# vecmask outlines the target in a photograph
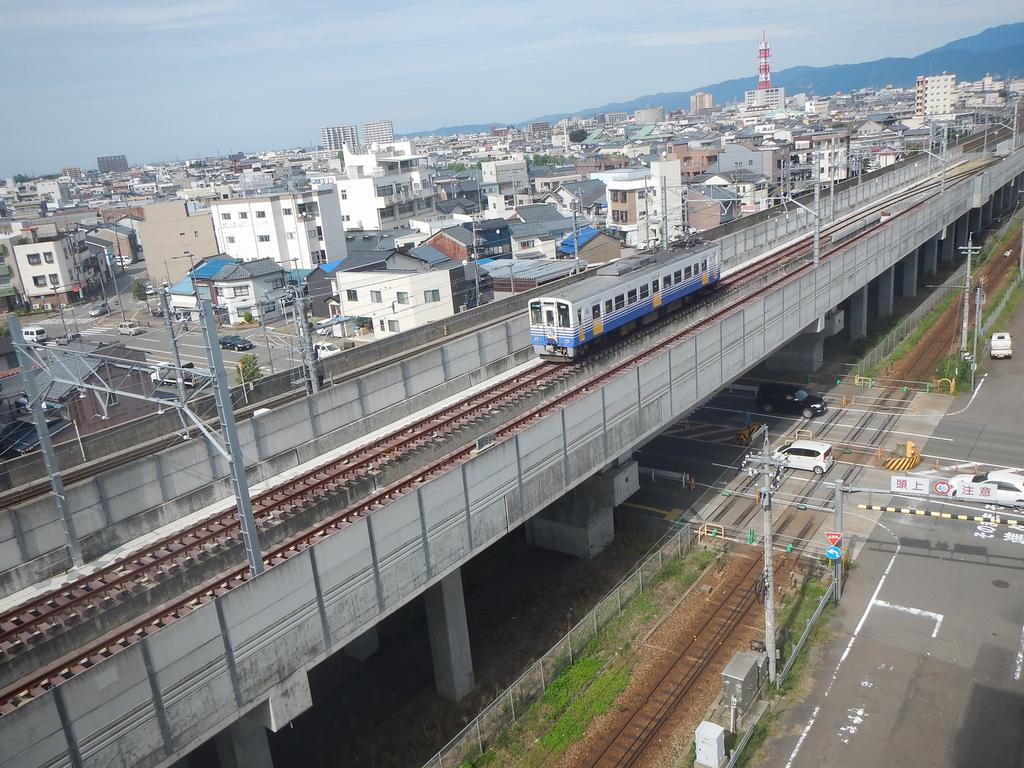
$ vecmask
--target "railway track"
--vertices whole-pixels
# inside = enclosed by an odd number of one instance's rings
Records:
[[[166,572],[186,567],[202,553],[237,542],[240,536],[232,508],[149,548],[0,616],[0,650],[10,657],[68,625],[80,623],[129,592],[161,578]],[[467,400],[391,435],[384,444],[370,451],[356,451],[252,499],[260,527],[331,495],[430,442],[443,441],[456,435],[461,426],[475,422],[484,408],[501,408],[592,366],[589,362],[576,364],[541,364],[508,384]],[[600,356],[614,364],[494,430],[494,440],[503,439],[688,337],[807,269],[808,236],[766,260],[743,268],[723,280],[714,300],[670,315],[640,332],[640,336],[663,335],[657,343],[642,352],[621,357],[625,344]],[[79,651],[48,664],[39,671],[0,691],[0,716],[170,622],[249,579],[247,565],[228,570],[88,644]],[[477,448],[471,443],[459,447],[267,550],[262,558],[269,567],[277,564],[470,457]],[[881,208],[892,206],[895,201],[923,194],[938,183],[933,182],[877,205]],[[872,231],[868,230],[843,242],[845,248]],[[680,321],[687,324],[680,330],[669,328]],[[627,340],[635,345],[636,335]]]

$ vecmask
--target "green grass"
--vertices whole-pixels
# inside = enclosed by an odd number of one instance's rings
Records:
[[[547,688],[541,698],[543,704],[552,708],[557,712],[563,711],[582,687],[596,675],[603,665],[601,660],[592,656],[585,656],[578,659],[555,678]]]
[[[492,748],[472,760],[464,761],[459,768],[486,768],[484,767],[496,764],[498,758],[497,753]]]
[[[630,677],[630,670],[624,666],[618,666],[605,672],[569,704],[567,708],[548,731],[541,737],[541,745],[552,754],[561,754],[569,746],[582,736],[588,724],[596,717],[608,711],[618,696],[628,685]]]
[[[876,378],[876,374],[899,360],[914,348],[921,340],[930,327],[935,323],[954,301],[961,297],[957,292],[951,292],[930,311],[920,321],[910,335],[897,345],[895,349],[877,365],[866,371],[864,375],[869,378]]]
[[[770,732],[777,718],[777,714],[772,711],[766,711],[754,727],[754,731],[743,752],[735,764],[735,768],[745,768],[756,753],[759,747],[763,744]]]

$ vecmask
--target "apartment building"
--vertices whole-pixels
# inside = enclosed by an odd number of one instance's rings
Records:
[[[428,218],[436,215],[433,187],[434,171],[429,165],[427,156],[413,154],[412,142],[404,141],[384,146],[375,151],[363,151],[344,145],[343,150],[343,169],[325,174],[310,174],[310,181],[315,189],[337,188],[336,206],[346,229],[379,230],[409,227],[410,220]]]
[[[103,267],[95,256],[91,255],[85,245],[83,232],[49,235],[39,235],[35,230],[30,230],[22,236],[8,240],[16,266],[16,270],[21,280],[22,294],[26,303],[34,307],[47,308],[56,304],[65,304],[77,302],[98,288],[105,276],[101,271]]]
[[[338,200],[338,190],[331,185],[304,192],[258,195],[211,201],[211,213],[219,252],[246,261],[269,258],[289,269],[313,269],[319,264],[346,256],[345,229]]]
[[[793,149],[789,169],[789,182],[795,188],[804,188],[813,184],[816,160],[821,183],[827,184],[844,180],[849,177],[850,133],[833,131],[793,135]]]
[[[948,120],[954,118],[956,99],[956,75],[944,73],[937,76],[918,76],[915,85],[915,117],[928,119]]]
[[[667,227],[669,240],[682,236],[686,217],[680,160],[674,158],[651,162],[650,169],[616,172],[606,172],[592,176],[605,181],[607,192],[607,230],[628,246],[643,247],[660,239],[663,228]]]
[[[711,111],[713,104],[712,94],[700,91],[690,96],[690,112],[693,114],[699,114]]]
[[[22,288],[20,276],[18,272],[17,261],[14,256],[11,241],[18,239],[18,235],[7,235],[0,233],[0,311],[12,311],[22,304]]]
[[[781,178],[786,152],[773,146],[750,145],[742,143],[726,143],[721,150],[718,150],[717,161],[710,171],[729,172],[741,170],[762,174],[772,181],[777,181]]]
[[[362,126],[362,141],[364,145],[382,144],[393,143],[395,140],[392,121],[387,120],[364,123]]]
[[[124,154],[120,155],[102,156],[97,157],[97,167],[100,173],[125,173],[130,169]]]
[[[634,122],[637,124],[653,124],[665,121],[665,112],[664,107],[657,106],[655,107],[647,107],[639,109],[634,112]]]
[[[513,153],[506,157],[482,162],[480,188],[486,199],[486,208],[494,212],[502,212],[510,210],[518,204],[517,196],[529,192],[530,182],[527,162],[523,153]]]
[[[770,87],[746,91],[744,104],[747,112],[776,111],[785,108],[785,89],[780,87]]]
[[[173,200],[143,206],[143,220],[139,225],[139,240],[145,251],[147,274],[152,282],[165,281],[172,284],[180,280],[188,270],[190,259],[194,264],[219,252],[210,208],[201,207],[189,200]]]
[[[346,145],[354,147],[358,145],[358,139],[356,125],[341,125],[339,126],[327,126],[322,128],[322,142],[324,149],[329,152],[338,152],[342,151],[342,147]]]
[[[717,148],[702,148],[696,149],[692,148],[686,143],[673,144],[667,156],[680,161],[681,176],[685,179],[690,179],[708,172],[716,167],[721,150]]]
[[[646,242],[647,234],[648,203],[651,181],[647,170],[636,170],[605,176],[607,201],[607,230],[628,246],[637,246],[641,241]]]

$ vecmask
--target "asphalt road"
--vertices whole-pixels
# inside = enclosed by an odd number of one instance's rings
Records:
[[[136,279],[146,279],[144,265],[136,264],[129,268],[126,274],[117,273],[118,293],[108,292],[109,314],[95,318],[87,316],[92,304],[85,304],[65,309],[62,318],[58,313],[42,319],[23,320],[23,324],[43,325],[51,338],[68,332],[79,333],[84,341],[97,343],[118,342],[128,347],[145,351],[150,362],[169,362],[171,358],[170,334],[162,317],[153,317],[149,309],[159,306],[158,297],[150,297],[147,302],[136,300],[131,293],[131,286]],[[223,351],[225,362],[229,367],[246,354],[256,354],[265,373],[298,366],[299,354],[293,328],[278,322],[264,332],[263,327],[241,330],[221,329],[220,336],[237,335],[250,339],[255,346],[247,352]],[[199,324],[191,321],[183,333],[179,323],[176,331],[179,335],[179,350],[183,363],[191,362],[201,367],[206,365],[207,360]],[[145,329],[142,334],[135,336],[118,335],[117,326],[122,319],[122,308],[124,318],[138,321]]]
[[[784,713],[753,764],[789,768],[828,766],[1024,766],[1024,531],[1009,527],[887,514],[880,518],[861,548],[842,601],[833,618],[834,633],[814,671],[807,694]],[[987,375],[977,395],[957,397],[924,445],[924,452],[948,466],[1017,467],[1024,465],[1024,367],[1019,360],[985,362]],[[1024,342],[1024,313],[1018,313],[1009,330]],[[914,506],[935,507],[929,501]]]

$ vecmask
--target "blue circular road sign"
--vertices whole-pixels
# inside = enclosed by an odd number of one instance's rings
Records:
[[[832,560],[837,560],[841,558],[842,552],[840,548],[836,546],[830,546],[825,549],[825,556]]]

